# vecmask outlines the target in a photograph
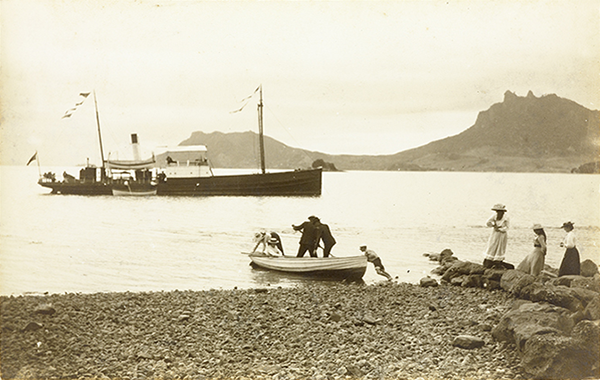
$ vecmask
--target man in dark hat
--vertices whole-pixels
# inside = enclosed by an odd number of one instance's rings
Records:
[[[308,220],[297,226],[292,224],[292,228],[296,231],[301,231],[302,235],[299,244],[300,244],[298,252],[296,257],[303,257],[306,252],[308,251],[311,257],[317,257],[316,253],[317,243],[318,243],[317,236],[318,232],[316,222],[317,224],[318,218],[315,216],[309,216]]]
[[[336,243],[336,241],[332,234],[328,225],[321,222],[319,218],[315,218],[315,223],[317,227],[317,245],[319,244],[319,240],[323,242],[323,257],[329,257],[332,248]]]

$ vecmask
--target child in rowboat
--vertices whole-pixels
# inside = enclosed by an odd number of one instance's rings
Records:
[[[392,276],[386,272],[381,260],[376,253],[372,250],[367,249],[367,245],[361,245],[359,249],[364,253],[367,258],[367,261],[373,263],[375,269],[378,274],[385,277],[390,281],[392,280]]]

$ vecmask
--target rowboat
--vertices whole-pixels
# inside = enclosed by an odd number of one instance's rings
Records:
[[[157,186],[150,183],[130,183],[126,181],[122,183],[112,183],[112,194],[116,196],[149,196],[157,194]]]
[[[366,272],[367,264],[367,260],[365,256],[332,257],[309,257],[269,256],[259,253],[253,253],[248,255],[252,261],[251,265],[261,268],[276,271],[321,278],[326,279],[353,280],[360,280]]]

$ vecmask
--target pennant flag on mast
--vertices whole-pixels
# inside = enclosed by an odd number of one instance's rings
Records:
[[[37,150],[33,155],[28,161],[26,165],[27,166],[32,162],[37,159]]]
[[[62,118],[67,118],[71,117],[73,113],[77,110],[77,108],[83,104],[85,100],[90,94],[90,92],[86,92],[88,93],[80,93],[79,96],[83,97],[83,99],[76,103],[75,106],[75,107],[68,109],[65,113]]]
[[[258,91],[259,91],[260,87],[259,85],[254,92],[250,95],[240,101],[242,102],[246,101],[246,103],[240,108],[236,110],[229,112],[232,113],[236,113],[242,111],[247,104],[248,104],[248,100],[252,98]]]

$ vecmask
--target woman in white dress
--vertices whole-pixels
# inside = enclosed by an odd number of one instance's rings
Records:
[[[507,244],[507,231],[510,225],[508,216],[506,214],[507,210],[505,205],[501,204],[496,204],[491,208],[496,212],[487,220],[486,225],[493,228],[492,234],[490,235],[485,253],[485,256],[483,264],[486,268],[497,267],[513,269],[513,265],[504,262]]]

